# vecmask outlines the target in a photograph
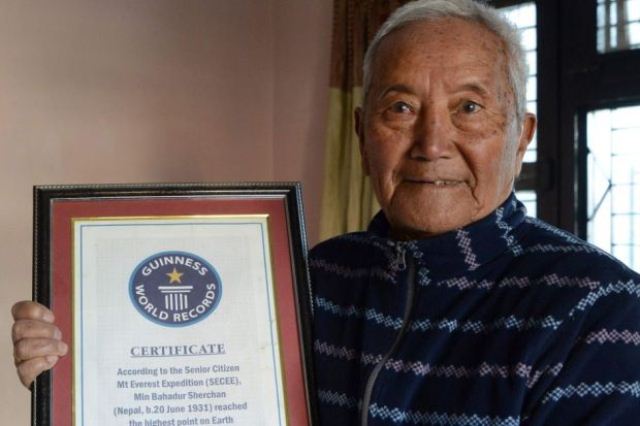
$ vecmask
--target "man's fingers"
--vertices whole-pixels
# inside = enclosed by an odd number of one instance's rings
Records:
[[[68,347],[65,343],[55,339],[41,338],[31,338],[17,341],[14,345],[14,357],[16,365],[18,366],[27,361],[41,357],[54,356],[62,356],[66,354],[68,350]]]
[[[25,387],[29,388],[31,384],[39,374],[53,367],[59,358],[56,356],[48,356],[46,357],[40,357],[20,362],[17,366],[17,372],[21,382]]]
[[[60,357],[66,354],[68,350],[68,346],[60,340],[62,336],[61,332],[53,323],[55,318],[52,312],[43,305],[30,301],[23,301],[15,304],[12,308],[12,314],[15,321],[12,328],[12,337],[14,345],[14,360],[20,380],[25,387],[29,387],[37,375],[53,367]]]
[[[37,320],[18,320],[13,324],[12,331],[12,340],[14,343],[25,338],[46,338],[60,340],[62,336],[61,331],[55,325]]]
[[[12,313],[14,320],[30,319],[34,320],[38,320],[50,323],[54,322],[54,315],[48,308],[38,303],[31,301],[22,301],[13,305],[12,309]]]

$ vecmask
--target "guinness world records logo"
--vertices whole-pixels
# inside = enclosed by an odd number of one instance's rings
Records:
[[[222,291],[221,280],[216,270],[210,263],[201,257],[191,253],[179,251],[168,251],[155,254],[140,262],[131,275],[129,286],[129,292],[132,303],[145,318],[158,324],[166,326],[179,327],[191,325],[204,319],[214,311],[220,302]]]

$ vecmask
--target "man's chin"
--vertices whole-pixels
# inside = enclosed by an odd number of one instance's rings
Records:
[[[449,191],[444,191],[439,194],[428,194],[429,190],[402,187],[397,190],[388,206],[383,209],[395,234],[403,233],[411,238],[432,236],[441,234],[461,228],[473,222],[478,212],[478,207],[467,186]]]
[[[472,216],[470,211],[452,207],[448,209],[421,208],[422,215],[416,215],[417,210],[395,212],[392,210],[386,213],[392,229],[392,235],[398,239],[417,239],[435,236],[459,229],[473,222]]]

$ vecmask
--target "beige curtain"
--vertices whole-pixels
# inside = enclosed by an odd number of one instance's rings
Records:
[[[379,27],[394,9],[395,9],[409,0],[334,0],[334,11],[329,110],[325,154],[325,172],[321,215],[320,238],[324,239],[347,232],[365,229],[369,221],[379,208],[371,189],[368,179],[363,175],[357,137],[354,130],[353,110],[362,102],[362,64],[367,45]]]

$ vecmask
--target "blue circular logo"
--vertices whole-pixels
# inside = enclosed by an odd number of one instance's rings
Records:
[[[129,285],[130,298],[137,309],[144,317],[156,323],[166,326],[187,326],[202,320],[214,311],[220,301],[222,290],[221,281],[217,272],[211,264],[199,256],[186,252],[170,251],[156,254],[142,261],[136,268],[131,277]]]

